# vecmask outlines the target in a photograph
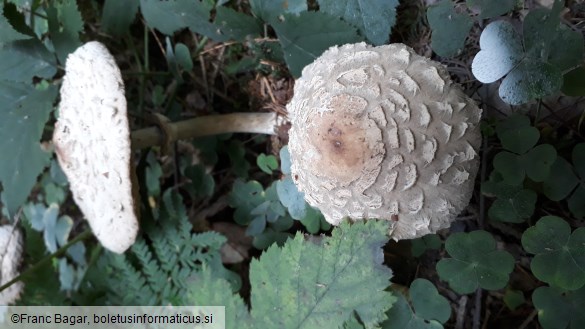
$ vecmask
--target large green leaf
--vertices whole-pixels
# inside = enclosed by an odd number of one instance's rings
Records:
[[[3,14],[4,10],[2,10],[2,14],[0,14],[0,45],[10,42],[18,40],[23,40],[31,38],[31,36],[20,33],[15,30]]]
[[[583,62],[584,46],[583,37],[581,33],[572,30],[566,26],[562,25],[557,35],[552,42],[551,49],[549,55],[549,62],[560,70],[564,71],[575,68]]]
[[[171,35],[175,32],[185,28],[189,28],[193,32],[209,37],[217,41],[225,41],[228,37],[221,34],[217,26],[209,22],[211,7],[204,2],[197,0],[172,0],[168,1],[150,0],[140,0],[140,4],[141,12],[148,26],[157,29],[164,34]]]
[[[307,4],[306,0],[250,0],[250,5],[255,15],[261,19],[266,22],[273,23],[277,21],[280,15],[287,13],[294,14],[298,14],[307,10]]]
[[[226,328],[252,327],[257,328],[337,328],[343,325],[355,312],[368,329],[386,318],[384,312],[390,308],[396,299],[390,292],[385,291],[391,277],[391,271],[382,265],[383,259],[382,247],[388,240],[387,236],[388,224],[381,221],[369,221],[352,224],[344,223],[332,231],[332,237],[324,237],[316,242],[308,240],[299,232],[294,239],[288,240],[282,248],[273,245],[264,252],[258,260],[253,260],[250,267],[251,301],[251,319],[245,314],[245,307],[238,295],[229,296],[218,289],[223,287],[217,280],[208,275],[199,275],[190,289],[191,300],[195,305],[203,304],[226,305],[226,314],[230,314],[228,318]]]
[[[532,296],[532,300],[535,307],[538,311],[538,318],[540,323],[544,329],[580,329],[585,328],[585,312],[582,311],[585,309],[585,287],[575,291],[566,292],[556,288],[550,287],[539,287],[534,292]]]
[[[244,42],[248,35],[257,36],[262,34],[262,24],[257,18],[238,12],[226,7],[220,6],[216,10],[215,24],[221,28],[221,33],[232,39]]]
[[[83,21],[75,0],[62,0],[60,1],[54,1],[47,9],[49,32],[54,48],[60,63],[64,65],[68,54],[71,53],[81,45],[79,38],[79,33],[83,31]]]
[[[33,77],[50,78],[55,75],[57,66],[53,53],[52,55],[38,39],[31,39],[29,40],[21,40],[8,43],[0,47],[0,80],[8,80],[18,82],[22,82],[31,83]]]
[[[473,24],[473,22],[468,15],[457,13],[451,0],[444,0],[427,8],[427,18],[432,31],[431,47],[439,55],[445,57],[449,57],[457,55],[462,51],[466,39]]]
[[[535,255],[531,263],[531,269],[534,275],[540,280],[563,289],[575,290],[585,286],[585,228],[578,228],[571,235],[571,227],[562,219],[555,216],[545,216],[540,219],[535,226],[528,228],[524,233],[522,237],[522,245],[526,251]]]
[[[140,0],[127,0],[123,1],[115,0],[106,0],[103,7],[101,23],[101,28],[107,32],[118,36],[127,33],[130,25],[135,19],[140,4]]]
[[[490,290],[502,289],[508,283],[509,275],[514,267],[514,259],[511,254],[506,251],[496,250],[496,242],[492,235],[485,231],[475,231],[468,233],[456,233],[451,235],[447,240],[444,247],[452,258],[444,258],[437,263],[436,269],[441,279],[447,281],[452,289],[458,293],[465,294],[470,293],[479,288]]]
[[[337,18],[324,13],[316,12],[302,12],[300,15],[284,14],[284,21],[280,22],[275,22],[273,25],[283,49],[288,67],[293,76],[299,77],[304,67],[312,62],[331,46],[362,41],[354,28]]]
[[[16,211],[25,201],[36,181],[37,177],[49,162],[51,154],[41,149],[40,141],[45,124],[52,109],[52,104],[56,96],[57,88],[51,87],[46,90],[37,90],[25,84],[0,81],[0,153],[2,157],[0,161],[0,181],[3,187],[2,200],[10,215],[14,215]]]
[[[390,29],[394,26],[396,18],[396,8],[399,4],[398,0],[374,0],[366,2],[359,0],[319,0],[320,10],[333,16],[340,17],[345,21],[358,28],[362,35],[366,37],[369,42],[375,45],[381,45],[389,42]]]

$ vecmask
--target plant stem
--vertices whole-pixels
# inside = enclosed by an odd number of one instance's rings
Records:
[[[21,280],[31,273],[36,271],[47,263],[51,261],[54,257],[58,257],[63,255],[69,247],[78,242],[86,239],[92,236],[92,232],[89,228],[83,232],[70,241],[65,245],[60,248],[55,252],[51,254],[46,256],[42,259],[16,277],[6,283],[0,287],[0,292],[15,283]]]
[[[178,140],[229,133],[253,133],[275,135],[277,126],[284,120],[275,113],[271,112],[269,113],[234,113],[228,114],[203,116],[177,122],[167,123],[165,129],[172,131],[166,138],[170,139],[165,142],[165,133],[161,131],[158,127],[150,127],[131,132],[132,148],[137,149],[158,145],[162,145],[166,142],[173,142]]]

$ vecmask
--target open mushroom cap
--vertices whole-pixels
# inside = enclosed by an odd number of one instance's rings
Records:
[[[53,141],[59,162],[68,179],[75,201],[88,221],[94,233],[103,246],[112,251],[122,253],[134,243],[138,230],[137,210],[132,185],[131,145],[124,86],[120,71],[108,50],[100,42],[88,42],[67,57],[66,72],[60,92],[59,118],[54,130]]]
[[[3,285],[18,276],[18,269],[22,256],[22,234],[17,228],[11,225],[0,226],[0,285]],[[4,306],[12,304],[18,299],[23,288],[23,282],[17,282],[0,292],[0,306]]]
[[[393,221],[391,236],[396,240],[415,238],[447,227],[467,205],[471,197],[479,162],[477,151],[482,141],[478,125],[482,110],[450,80],[446,70],[441,64],[418,55],[410,48],[400,43],[376,47],[358,43],[331,48],[303,70],[302,77],[296,81],[293,98],[287,107],[292,125],[289,135],[292,177],[310,205],[320,209],[329,223],[337,225],[346,217],[355,220],[374,218]]]

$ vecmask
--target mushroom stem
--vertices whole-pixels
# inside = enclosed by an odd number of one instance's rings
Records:
[[[162,145],[166,142],[172,142],[179,140],[228,133],[250,133],[267,134],[272,135],[276,134],[276,127],[284,120],[273,112],[270,113],[235,113],[219,115],[213,115],[198,117],[182,121],[161,124],[167,126],[162,129],[158,127],[149,127],[131,132],[131,143],[133,149],[140,149],[146,147],[158,145]]]

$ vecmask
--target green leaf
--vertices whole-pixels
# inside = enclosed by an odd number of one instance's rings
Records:
[[[247,36],[258,36],[262,34],[262,23],[256,18],[236,11],[230,8],[220,6],[216,8],[216,13],[215,24],[221,28],[221,33],[227,36],[228,38],[243,42],[245,41]]]
[[[526,175],[535,182],[542,182],[547,179],[550,173],[550,170],[557,157],[556,149],[552,145],[546,144],[542,144],[537,146],[522,156],[522,165],[526,171]]]
[[[244,178],[248,177],[248,171],[251,165],[247,161],[245,157],[246,151],[243,145],[240,141],[231,140],[227,148],[227,152],[230,159],[231,165],[232,163],[231,170],[239,177]]]
[[[440,249],[442,242],[438,235],[434,234],[429,234],[419,238],[411,240],[411,252],[414,257],[418,257],[422,256],[425,251],[431,249]]]
[[[345,21],[358,29],[362,35],[366,37],[368,41],[374,45],[380,45],[388,43],[391,29],[394,25],[396,20],[396,8],[399,4],[398,0],[375,0],[364,3],[360,0],[319,0],[320,11],[336,17],[341,17]]]
[[[292,180],[291,176],[286,176],[284,179],[276,182],[276,186],[279,198],[281,202],[287,209],[292,218],[299,220],[305,217],[308,206],[304,198],[304,193],[300,192]]]
[[[448,0],[444,0],[427,8],[427,18],[432,31],[431,42],[432,49],[439,55],[445,57],[451,57],[460,54],[464,46],[466,39],[473,24],[473,22],[468,15],[462,14],[456,12],[452,1]]]
[[[414,312],[407,299],[403,294],[396,290],[397,301],[386,314],[388,319],[381,324],[382,329],[443,329],[443,326],[437,321],[433,320],[427,321]]]
[[[18,82],[22,82],[31,83],[34,76],[48,79],[53,77],[57,73],[55,58],[38,39],[33,39],[10,42],[0,47],[0,58],[3,58],[0,62],[0,80],[8,80]]]
[[[576,172],[582,180],[584,183],[585,181],[585,143],[578,143],[574,148],[572,152],[572,162]]]
[[[225,329],[246,328],[251,328],[255,327],[256,323],[252,322],[246,305],[240,296],[232,293],[230,285],[226,280],[220,279],[208,267],[204,267],[202,271],[195,276],[188,287],[187,300],[189,305],[220,305],[225,307]]]
[[[303,68],[312,62],[331,46],[362,41],[362,38],[358,36],[357,31],[351,26],[337,18],[320,12],[303,12],[298,15],[284,14],[284,21],[274,22],[273,27],[278,37],[285,55],[285,59],[291,73],[295,77],[299,77]]]
[[[502,82],[499,91],[500,98],[510,105],[520,105],[536,98],[540,98],[551,94],[560,90],[563,80],[562,75],[559,69],[551,64],[534,60],[524,60],[514,69],[510,73]]]
[[[277,21],[280,15],[287,13],[292,14],[298,14],[307,10],[307,5],[306,0],[250,0],[250,5],[255,15],[261,19],[266,22],[273,23]]]
[[[324,218],[321,212],[312,207],[308,206],[306,208],[306,215],[299,220],[305,227],[309,233],[313,234],[317,234],[321,228],[321,222]]]
[[[583,37],[581,33],[572,30],[565,25],[561,25],[560,29],[554,39],[553,39],[549,56],[549,63],[557,67],[559,70],[564,71],[575,68],[580,65],[583,61],[584,48]]]
[[[478,288],[482,288],[488,290],[495,290],[503,288],[508,283],[509,275],[514,267],[514,258],[506,251],[496,250],[496,242],[490,233],[484,231],[475,231],[468,233],[456,233],[451,235],[447,240],[445,244],[445,250],[454,258],[444,258],[437,263],[436,269],[441,279],[447,281],[452,289],[461,294],[466,294],[474,292]]]
[[[585,228],[578,228],[571,235],[571,227],[562,219],[555,216],[545,216],[540,219],[535,226],[528,228],[524,233],[522,237],[522,245],[526,251],[535,255],[531,263],[531,269],[536,278],[542,281],[561,288],[569,290],[575,290],[585,286],[585,240]]]
[[[196,276],[189,288],[187,301],[195,305],[226,305],[226,328],[338,328],[355,313],[368,328],[385,319],[384,311],[390,308],[397,299],[384,289],[390,284],[391,271],[382,265],[383,259],[382,247],[388,240],[386,233],[389,225],[381,221],[369,221],[352,224],[344,223],[333,230],[331,237],[324,237],[318,242],[309,241],[300,233],[280,247],[273,245],[250,264],[251,304],[251,317],[239,294],[229,294],[226,283],[216,278],[206,270]]]
[[[524,295],[522,291],[516,290],[507,289],[505,294],[503,298],[503,300],[507,307],[512,311],[513,311],[521,305],[525,304],[525,300]]]
[[[412,282],[409,292],[412,303],[417,315],[426,320],[436,320],[444,324],[450,317],[451,313],[451,308],[447,299],[439,294],[435,286],[430,281],[423,279],[417,279]]]
[[[130,26],[135,19],[140,4],[140,0],[128,0],[124,1],[114,0],[106,0],[103,8],[101,20],[101,28],[105,31],[116,36],[121,36],[128,32]]]
[[[226,41],[227,37],[218,33],[218,27],[209,22],[211,8],[199,0],[173,0],[169,1],[149,0],[140,0],[140,6],[141,12],[148,26],[154,28],[167,35],[171,35],[177,31],[188,27],[191,31],[213,39],[217,41]]]
[[[283,146],[279,152],[281,164],[281,172],[286,175],[289,175],[291,172],[291,165],[290,154],[288,150],[288,146]]]
[[[509,185],[504,182],[487,181],[482,184],[482,193],[488,196],[497,197],[488,211],[488,215],[490,219],[504,222],[517,223],[522,223],[525,219],[530,217],[534,212],[537,196],[535,192],[528,189],[524,189],[520,186]]]
[[[562,88],[562,92],[568,96],[581,96],[585,95],[585,69],[584,65],[574,69],[564,75],[564,79]]]
[[[275,156],[273,155],[267,155],[263,153],[261,153],[257,158],[257,164],[260,169],[264,172],[270,175],[272,172],[278,168],[278,162]]]
[[[471,65],[471,70],[479,82],[490,83],[500,79],[513,69],[522,59],[524,53],[520,36],[512,24],[506,21],[496,21],[489,24],[481,33],[479,40],[480,52],[476,54]]]
[[[303,234],[297,234],[294,240],[289,240],[282,249],[274,246],[265,251],[258,260],[253,260],[250,266],[250,281],[252,288],[251,302],[254,325],[261,328],[326,327],[333,328],[341,326],[355,310],[364,324],[369,327],[384,319],[383,311],[389,308],[396,298],[384,290],[389,284],[391,273],[389,269],[382,266],[383,256],[381,247],[388,241],[386,234],[389,225],[380,221],[369,221],[352,224],[344,223],[332,232],[332,237],[323,239],[318,245],[305,240]]]
[[[568,205],[569,209],[573,214],[575,216],[581,219],[585,217],[585,184],[581,183],[577,188],[568,200]]]
[[[563,7],[564,0],[554,0],[553,7],[552,9],[542,8],[531,10],[526,16],[523,23],[523,32],[524,44],[526,52],[530,57],[543,61],[547,60],[553,40],[558,37],[558,30],[560,22],[560,13]]]
[[[537,128],[530,126],[526,127],[518,127],[510,129],[504,131],[501,129],[498,130],[498,136],[500,139],[504,148],[512,152],[519,154],[523,154],[535,146],[541,136]]]
[[[207,173],[204,166],[200,164],[187,167],[185,171],[185,176],[191,180],[192,192],[192,197],[212,197],[215,187],[215,182],[213,176]]]
[[[161,194],[160,183],[160,179],[163,173],[160,165],[153,151],[149,151],[146,159],[147,165],[145,171],[145,181],[147,190],[149,196],[153,196],[157,197]]]
[[[524,180],[526,174],[520,156],[513,154],[509,152],[504,151],[499,153],[495,156],[493,161],[494,169],[502,175],[505,183],[512,185],[520,185]]]
[[[585,328],[585,312],[582,311],[585,309],[585,287],[575,291],[565,292],[552,287],[539,287],[533,292],[532,299],[534,305],[538,312],[538,318],[540,323],[544,329],[576,329]]]
[[[516,0],[467,0],[468,6],[476,8],[480,10],[479,18],[484,19],[491,18],[505,14],[513,10],[516,4]]]
[[[176,43],[174,49],[175,58],[177,62],[181,67],[183,69],[187,71],[189,71],[193,69],[193,63],[191,55],[189,49],[185,44],[181,43]]]
[[[83,27],[84,23],[80,14],[75,0],[62,0],[60,1],[54,1],[47,9],[49,32],[54,48],[60,63],[65,64],[68,54],[71,53],[81,45],[79,38],[79,33],[83,31]]]
[[[573,167],[563,157],[557,157],[556,161],[552,165],[549,177],[544,181],[543,188],[544,193],[551,201],[560,201],[568,196],[578,183],[578,179],[573,171]]]
[[[25,201],[36,181],[37,177],[49,163],[50,154],[41,149],[40,141],[45,124],[52,109],[52,104],[56,96],[57,88],[51,87],[46,90],[37,90],[23,84],[0,81],[0,154],[4,155],[0,165],[0,180],[3,188],[2,201],[10,215],[14,215],[18,209]]]
[[[14,41],[21,40],[30,39],[31,36],[23,34],[15,30],[9,22],[4,15],[4,10],[2,10],[2,14],[0,14],[0,45]]]

